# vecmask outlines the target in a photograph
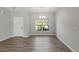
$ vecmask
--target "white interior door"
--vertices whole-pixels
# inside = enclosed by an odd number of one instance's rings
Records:
[[[14,36],[23,36],[24,34],[24,18],[22,17],[14,17],[13,21],[14,19],[14,24],[13,22],[14,26],[13,25],[14,29],[13,27],[14,30]]]

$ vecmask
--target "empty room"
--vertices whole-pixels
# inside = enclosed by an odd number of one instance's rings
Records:
[[[79,52],[79,8],[77,7],[0,7],[0,52]]]

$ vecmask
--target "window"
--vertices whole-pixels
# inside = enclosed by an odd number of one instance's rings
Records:
[[[36,20],[35,25],[35,27],[37,31],[48,31],[49,29],[48,22],[49,21],[45,19],[43,20],[44,19],[38,20],[40,19]]]

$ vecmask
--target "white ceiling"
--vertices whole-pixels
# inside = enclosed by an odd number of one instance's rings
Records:
[[[24,11],[29,12],[54,12],[60,8],[58,7],[12,7],[14,8],[10,7],[5,7],[8,9],[13,11],[17,11],[26,12]]]

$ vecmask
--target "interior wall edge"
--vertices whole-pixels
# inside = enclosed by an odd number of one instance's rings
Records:
[[[0,39],[0,42],[4,41],[12,37],[19,37],[17,36],[10,36]],[[27,38],[31,36],[29,35],[27,36],[19,36],[22,37],[26,37]]]
[[[9,36],[1,39],[0,40],[1,43],[3,41],[6,40],[12,36]]]
[[[64,40],[60,38],[62,37],[60,37],[57,35],[55,36],[64,44],[73,52],[78,52],[75,50],[69,45],[64,41],[62,41]]]
[[[26,36],[25,35],[23,36],[19,36],[22,37],[30,37],[30,35]],[[9,37],[19,37],[14,35],[12,36]]]

